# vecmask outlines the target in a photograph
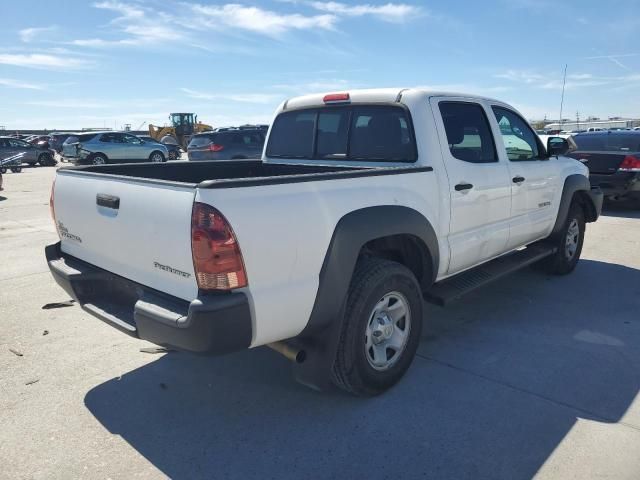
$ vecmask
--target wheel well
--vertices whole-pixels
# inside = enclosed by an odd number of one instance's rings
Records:
[[[588,195],[585,191],[580,190],[575,192],[572,200],[576,202],[583,209],[586,222],[594,222],[597,218],[597,213],[595,207],[592,202]]]
[[[400,234],[375,239],[368,242],[362,247],[359,254],[359,258],[366,257],[377,257],[397,262],[408,268],[415,276],[421,286],[423,291],[429,288],[433,282],[432,262],[432,258],[428,248],[422,240],[415,236],[408,234]]]

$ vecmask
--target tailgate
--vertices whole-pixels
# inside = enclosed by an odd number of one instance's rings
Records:
[[[56,223],[61,240],[62,251],[110,272],[149,287],[186,300],[192,300],[197,297],[197,285],[194,273],[191,249],[191,214],[195,191],[194,187],[118,177],[114,177],[60,170],[56,178],[54,199]]]

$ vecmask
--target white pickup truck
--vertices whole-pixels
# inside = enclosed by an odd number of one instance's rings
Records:
[[[586,222],[596,221],[602,208],[602,192],[589,186],[587,167],[566,156],[567,141],[555,138],[547,148],[519,113],[507,104],[487,98],[414,89],[376,89],[292,98],[279,106],[268,134],[262,161],[242,161],[91,166],[59,168],[52,190],[51,211],[61,241],[45,249],[52,276],[86,311],[126,333],[167,347],[199,353],[221,353],[268,345],[293,360],[295,376],[301,383],[323,389],[332,383],[357,395],[379,394],[399,380],[412,362],[420,339],[424,299],[442,305],[505,274],[534,263],[555,274],[571,273],[580,257]]]

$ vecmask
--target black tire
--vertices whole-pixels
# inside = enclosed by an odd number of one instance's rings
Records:
[[[53,157],[48,153],[43,153],[38,156],[38,163],[42,166],[49,166],[53,165]]]
[[[94,165],[102,165],[107,164],[109,163],[108,158],[103,154],[99,153],[93,155],[88,159],[91,164]]]
[[[578,263],[583,245],[586,225],[584,211],[581,205],[575,201],[572,201],[566,220],[560,231],[555,235],[548,239],[557,249],[556,253],[544,259],[539,263],[539,267],[547,273],[557,275],[565,275],[572,272]],[[575,243],[575,249],[572,254],[569,247],[569,237],[572,237],[571,243]],[[574,225],[578,226],[578,232],[571,230]]]
[[[6,174],[7,172],[7,168],[5,167],[0,167],[0,174]]]
[[[22,167],[15,167],[10,170],[14,173],[21,173],[22,169]]]
[[[175,150],[171,150],[168,152],[168,156],[169,160],[177,160],[178,158],[178,154]]]
[[[160,163],[166,162],[166,159],[163,153],[159,151],[154,151],[150,154],[149,158],[149,162]],[[154,160],[155,158],[159,158],[161,160]]]
[[[332,376],[334,384],[347,392],[360,396],[370,396],[379,394],[390,388],[402,378],[413,360],[420,340],[422,325],[422,296],[417,280],[410,270],[398,263],[376,258],[364,258],[358,262],[349,289],[337,353],[334,362]],[[400,294],[407,303],[409,316],[403,320],[405,329],[409,326],[403,348],[392,353],[391,359],[393,363],[383,370],[375,369],[368,357],[373,356],[372,347],[367,348],[368,328],[376,320],[375,307],[386,297]],[[401,327],[394,320],[393,333]],[[391,348],[383,345],[387,358]]]

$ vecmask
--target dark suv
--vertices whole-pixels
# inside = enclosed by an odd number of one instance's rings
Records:
[[[599,186],[603,191],[606,197],[610,199],[618,199],[629,198],[640,202],[640,131],[601,131],[581,133],[572,137],[578,147],[568,155],[584,163],[589,169],[591,186]]]
[[[187,152],[189,161],[221,160],[242,159],[252,159],[261,158],[266,132],[265,127],[242,127],[240,128],[222,128],[209,132],[194,135],[188,145]]]

